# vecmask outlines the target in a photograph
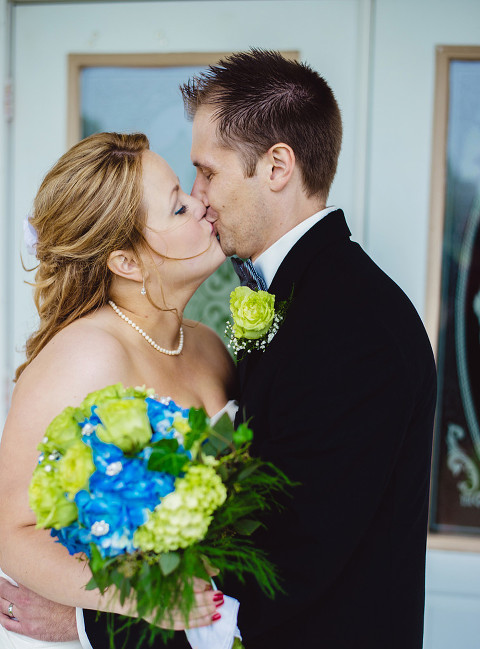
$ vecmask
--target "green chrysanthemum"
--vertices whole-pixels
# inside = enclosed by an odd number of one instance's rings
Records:
[[[162,553],[188,547],[193,543],[200,540],[205,536],[212,518],[213,512],[225,501],[227,494],[226,489],[221,480],[213,468],[202,465],[192,465],[187,471],[183,478],[177,478],[175,485],[175,491],[165,497],[150,515],[146,523],[137,530],[134,537],[134,544],[144,551],[153,551],[157,553]]]

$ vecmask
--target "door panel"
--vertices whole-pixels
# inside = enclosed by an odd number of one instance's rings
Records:
[[[304,0],[284,0],[280,3],[265,0],[224,2],[208,1],[89,3],[17,5],[14,10],[14,69],[16,102],[13,153],[14,177],[13,198],[16,239],[9,244],[9,264],[14,270],[11,279],[15,288],[15,298],[12,313],[15,336],[9,361],[10,371],[23,360],[22,350],[26,338],[36,326],[36,315],[31,296],[31,288],[23,283],[33,278],[22,269],[19,257],[21,251],[26,265],[32,267],[36,261],[25,252],[22,241],[22,220],[30,210],[34,195],[46,171],[67,148],[68,54],[224,52],[247,49],[252,46],[284,50],[295,50],[322,73],[336,90],[345,120],[345,141],[338,173],[330,199],[348,209],[353,201],[353,184],[351,180],[355,143],[350,131],[355,121],[358,35],[357,26],[358,0],[323,0],[319,2]],[[211,297],[219,295],[216,279],[214,285],[203,297],[194,297],[207,306],[219,326],[220,301]],[[331,56],[336,49],[338,33],[342,35],[342,57]],[[230,274],[221,270],[220,284],[233,281]],[[319,39],[319,24],[330,24]],[[189,159],[188,145],[183,141],[185,160]],[[224,292],[223,300],[228,299],[228,287]]]

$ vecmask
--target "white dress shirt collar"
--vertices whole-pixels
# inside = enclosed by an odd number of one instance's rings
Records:
[[[265,280],[268,288],[270,286],[279,267],[285,257],[291,249],[302,236],[318,222],[328,214],[337,209],[335,206],[330,206],[307,218],[285,234],[260,255],[254,263],[254,266],[257,271]]]

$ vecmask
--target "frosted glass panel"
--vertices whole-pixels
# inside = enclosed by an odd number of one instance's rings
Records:
[[[100,131],[143,132],[148,136],[152,150],[164,157],[178,175],[185,190],[189,191],[194,179],[195,173],[189,157],[191,142],[191,123],[185,118],[179,85],[192,75],[200,71],[202,67],[171,67],[151,68],[113,67],[88,67],[83,69],[81,75],[81,112],[82,138]]]

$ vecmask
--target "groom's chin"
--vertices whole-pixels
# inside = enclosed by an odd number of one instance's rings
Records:
[[[230,257],[234,255],[238,255],[238,253],[232,243],[232,242],[227,239],[228,238],[217,233],[217,239],[223,252],[226,257]]]

